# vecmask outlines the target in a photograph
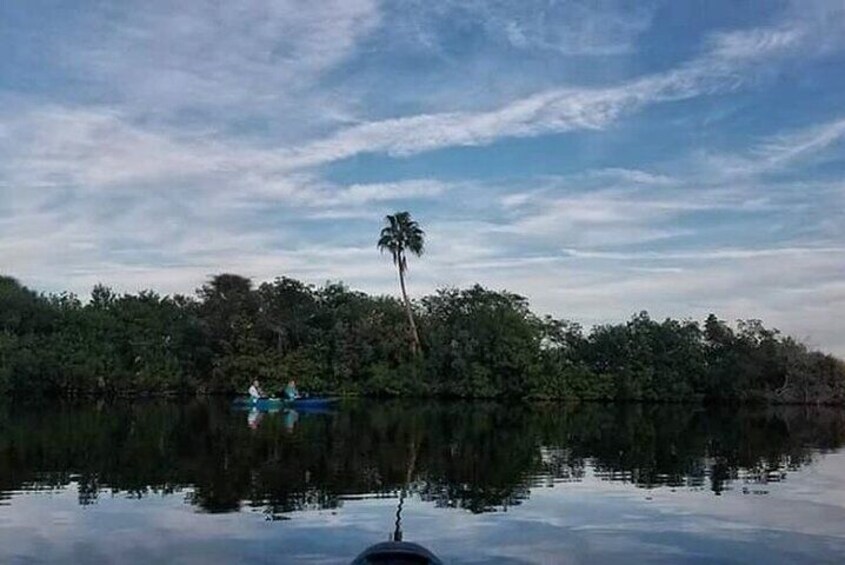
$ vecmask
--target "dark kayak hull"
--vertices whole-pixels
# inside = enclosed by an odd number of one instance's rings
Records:
[[[307,410],[310,409],[318,410],[327,408],[337,403],[340,399],[325,397],[320,397],[302,398],[294,400],[286,400],[278,398],[268,398],[254,399],[247,397],[240,397],[234,400],[235,406],[246,408],[253,408],[259,410],[276,410],[284,408],[290,408]]]
[[[417,544],[409,542],[383,542],[370,547],[358,556],[351,565],[385,564],[400,565],[442,565],[442,561],[425,548]]]

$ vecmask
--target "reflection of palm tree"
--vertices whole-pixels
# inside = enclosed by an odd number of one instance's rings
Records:
[[[412,348],[415,353],[420,350],[420,341],[413,315],[410,302],[407,295],[405,281],[405,273],[407,269],[406,250],[418,256],[422,255],[424,247],[424,232],[416,221],[412,219],[409,212],[405,211],[385,216],[385,226],[381,231],[377,245],[380,251],[389,250],[398,271],[402,295],[409,323],[412,341]]]
[[[391,537],[390,541],[377,544],[368,548],[353,561],[353,565],[362,565],[368,563],[382,562],[389,563],[416,563],[428,565],[442,565],[441,560],[427,549],[417,544],[409,542],[404,542],[401,527],[401,516],[405,499],[409,490],[415,467],[417,456],[417,449],[420,442],[412,440],[410,446],[410,458],[406,474],[406,479],[400,494],[400,499],[396,515],[395,529]]]
[[[405,484],[404,484],[400,493],[400,500],[397,508],[395,526],[392,541],[397,542],[401,542],[403,537],[401,526],[401,516],[404,504],[404,501],[407,495],[415,467],[417,455],[416,442],[412,441],[410,446],[411,456],[407,470]]]

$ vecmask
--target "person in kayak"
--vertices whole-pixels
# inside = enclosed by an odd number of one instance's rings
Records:
[[[294,380],[290,380],[286,386],[283,391],[285,399],[290,401],[298,399],[301,396],[296,388],[296,384]]]
[[[266,397],[266,396],[259,383],[258,379],[254,379],[254,380],[250,386],[248,392],[250,397],[255,400]]]

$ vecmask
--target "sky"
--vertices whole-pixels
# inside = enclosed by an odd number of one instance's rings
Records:
[[[398,292],[390,258],[379,255],[375,243],[384,214],[409,209],[427,232],[426,255],[410,263],[409,290],[416,297],[441,287],[479,284],[528,296],[535,311],[591,325],[623,321],[642,309],[660,317],[703,319],[710,311],[727,320],[758,318],[819,348],[845,356],[845,4],[842,0],[523,0],[519,2],[464,0],[319,0],[198,0],[127,2],[99,0],[6,0],[0,3],[0,271],[44,293],[69,290],[84,296],[99,282],[129,293],[150,287],[164,293],[190,293],[216,272],[235,272],[263,282],[284,274],[317,284],[334,279],[375,294]]]

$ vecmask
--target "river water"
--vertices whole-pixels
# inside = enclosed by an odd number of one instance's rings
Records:
[[[579,405],[361,401],[346,403],[331,411],[258,413],[236,410],[224,401],[196,401],[0,406],[0,563],[347,563],[369,545],[386,540],[395,530],[398,507],[403,538],[423,544],[448,563],[666,563],[717,562],[748,563],[843,562],[845,540],[845,410],[798,406],[768,409],[584,404]]]

